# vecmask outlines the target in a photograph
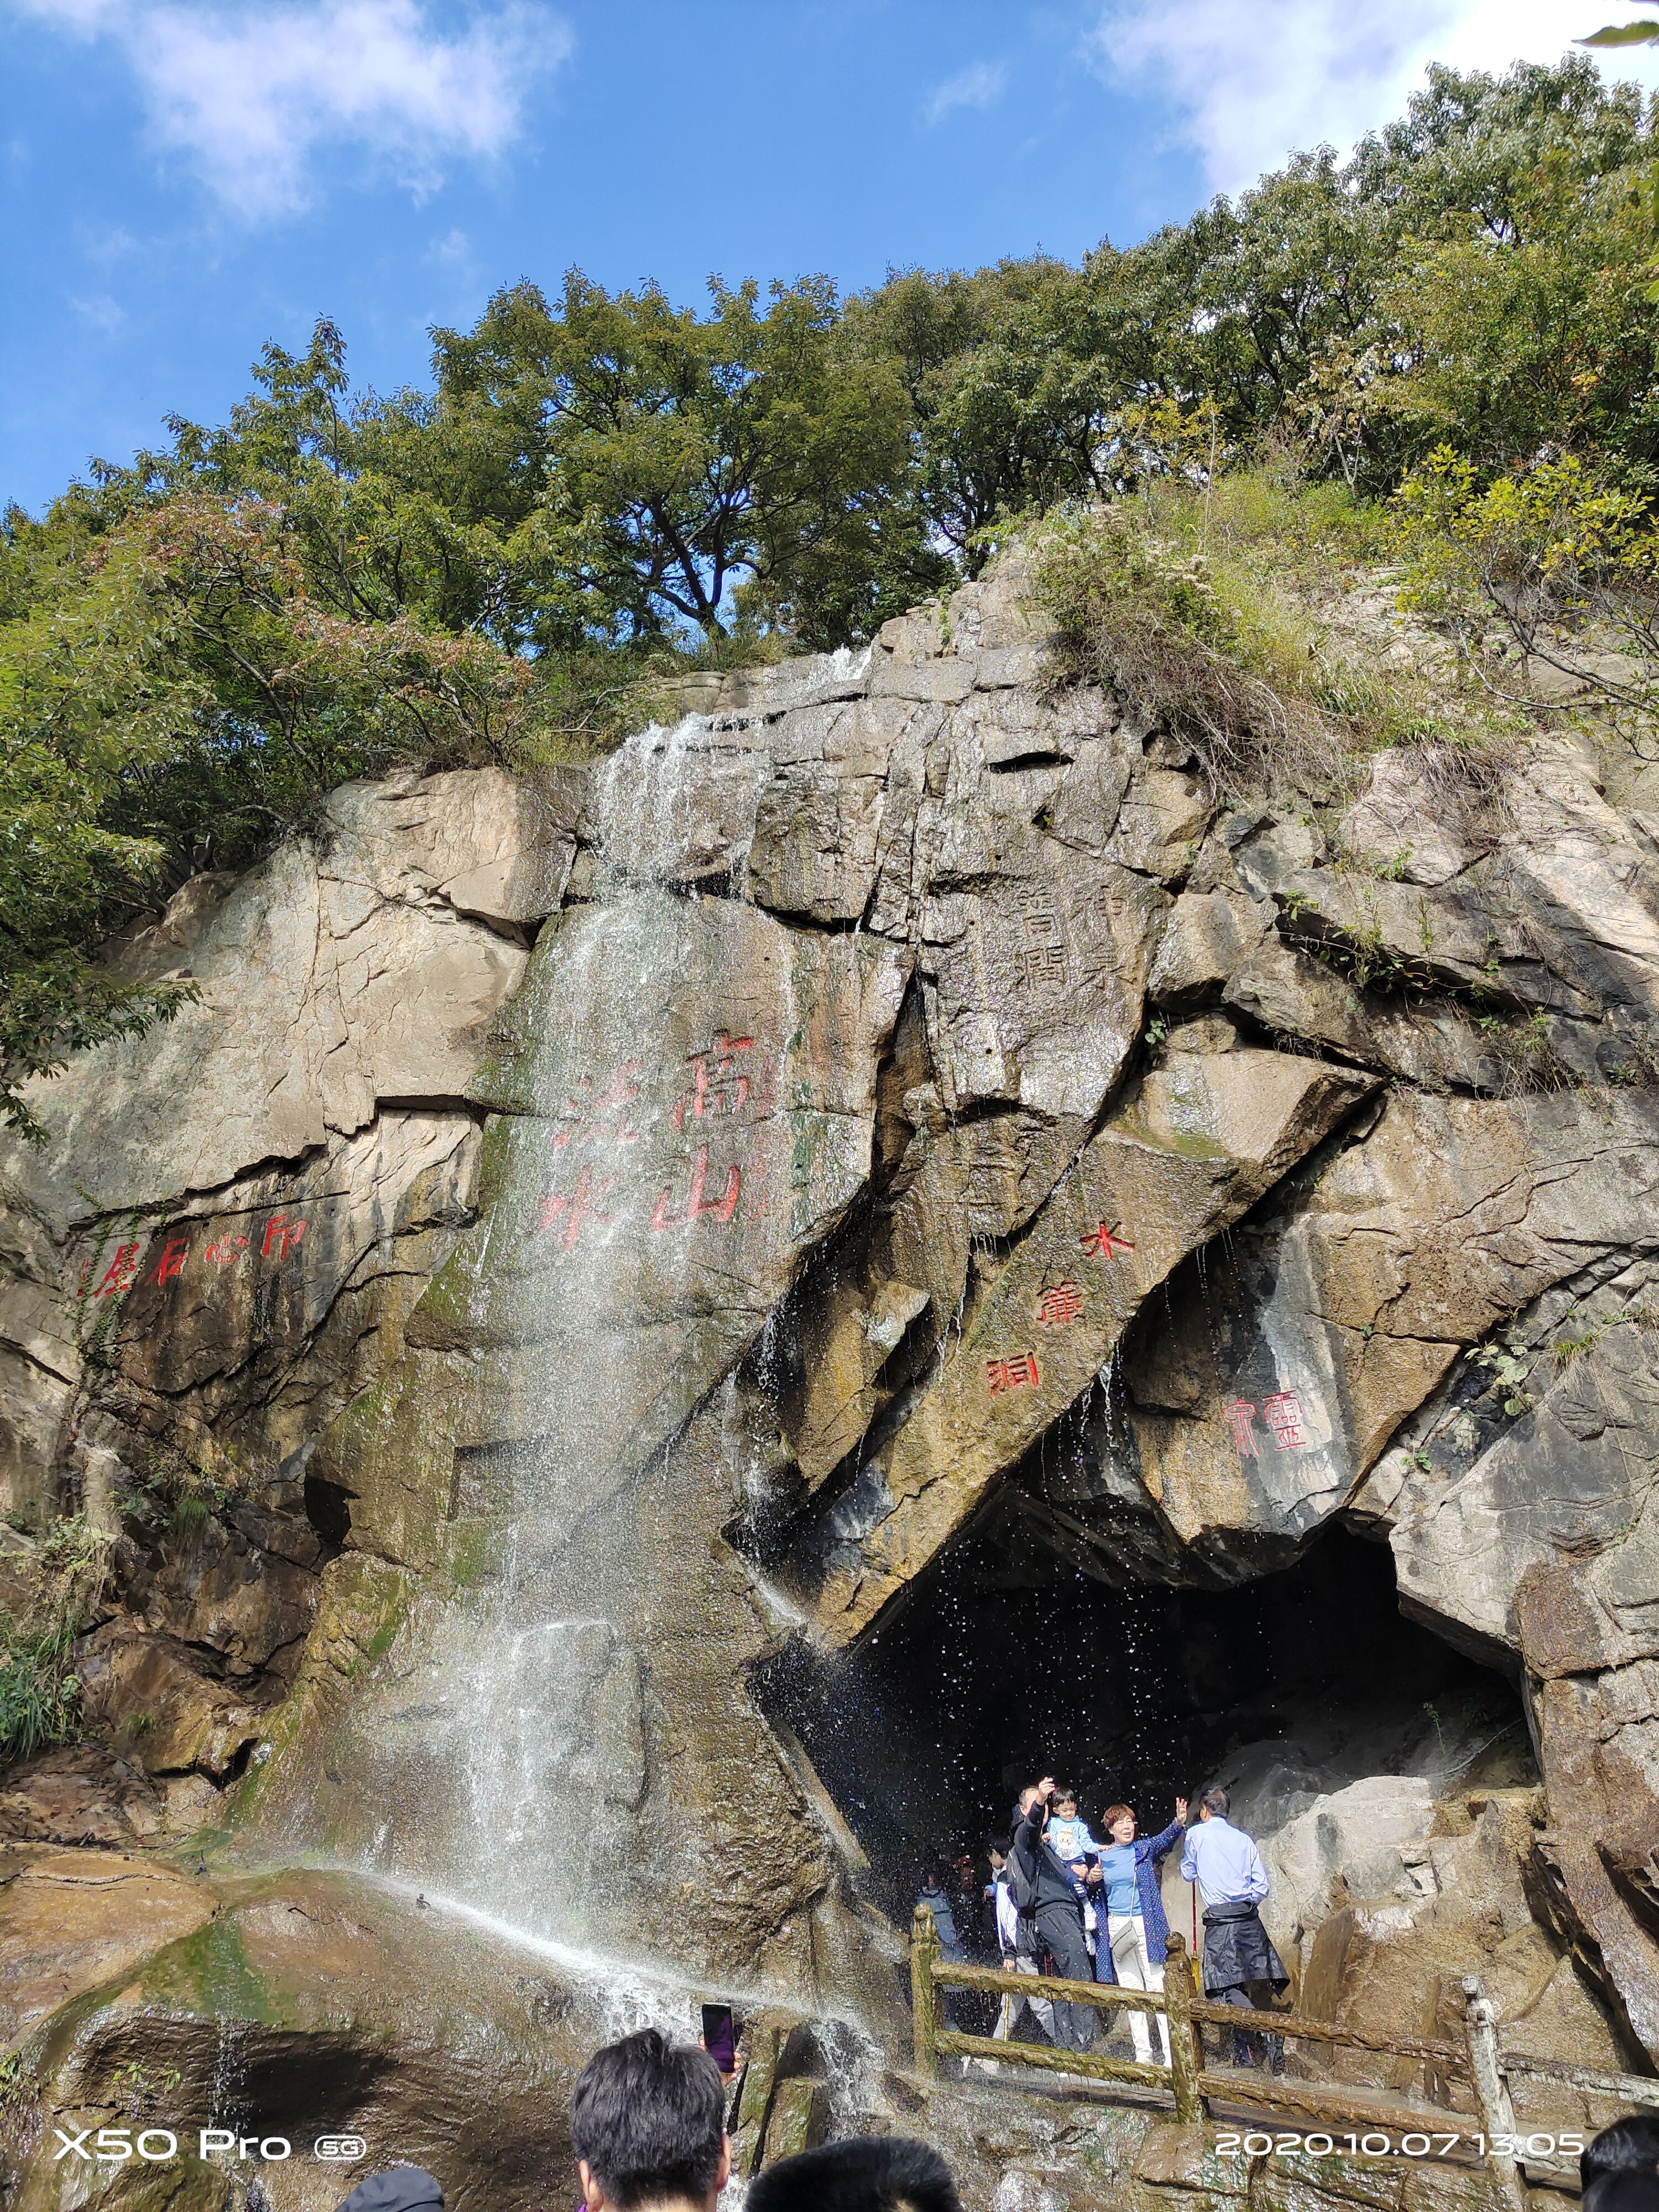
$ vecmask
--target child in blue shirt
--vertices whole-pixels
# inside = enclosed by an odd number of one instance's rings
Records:
[[[1057,1789],[1043,1838],[1072,1875],[1074,1889],[1079,1899],[1086,1899],[1086,1880],[1089,1860],[1098,1856],[1102,1847],[1092,1836],[1087,1820],[1079,1817],[1077,1795],[1074,1790]]]
[[[1101,1848],[1093,1838],[1087,1821],[1078,1816],[1078,1797],[1074,1789],[1056,1788],[1043,1839],[1066,1868],[1082,1912],[1085,1942],[1091,1957],[1097,1954],[1097,1912],[1087,1883],[1090,1864]]]

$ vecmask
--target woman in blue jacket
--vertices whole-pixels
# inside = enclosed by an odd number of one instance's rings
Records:
[[[1162,1991],[1169,1930],[1160,1894],[1159,1864],[1182,1836],[1186,1822],[1188,1801],[1177,1797],[1173,1823],[1156,1836],[1138,1839],[1136,1815],[1127,1805],[1112,1805],[1103,1815],[1103,1829],[1111,1841],[1102,1850],[1098,1864],[1097,1980],[1150,1991]],[[1151,2063],[1151,2039],[1146,2014],[1136,2009],[1129,2014],[1135,2061]],[[1172,2063],[1167,2018],[1161,2013],[1157,2015],[1165,2068]]]

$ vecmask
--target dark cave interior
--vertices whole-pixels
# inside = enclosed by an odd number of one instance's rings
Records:
[[[1271,1794],[1299,1785],[1307,1799],[1372,1773],[1421,1773],[1462,1782],[1531,1778],[1531,1751],[1516,1689],[1401,1613],[1389,1552],[1339,1527],[1327,1529],[1291,1566],[1231,1588],[1114,1587],[1054,1554],[1011,1497],[964,1534],[917,1580],[906,1602],[850,1653],[826,1663],[792,1644],[757,1684],[764,1706],[793,1730],[870,1861],[879,1895],[906,1918],[919,1870],[1008,1832],[1019,1786],[1047,1772],[1075,1784],[1091,1823],[1116,1798],[1135,1805],[1148,1832],[1170,1820],[1174,1799],[1219,1778],[1237,1786],[1235,1810],[1269,1817]]]

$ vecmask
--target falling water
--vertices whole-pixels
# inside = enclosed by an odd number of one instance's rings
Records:
[[[501,1113],[486,1143],[484,1216],[424,1300],[410,1337],[450,1351],[447,1385],[463,1400],[447,1553],[317,1747],[302,1744],[269,1796],[292,1841],[325,1833],[337,1855],[546,1938],[606,1948],[616,1941],[618,1867],[635,1877],[659,1827],[678,1818],[650,1753],[652,1633],[644,1589],[672,1585],[684,1554],[692,1589],[714,1526],[694,1521],[665,1455],[753,1340],[787,1285],[795,1255],[830,1226],[867,1171],[867,1102],[844,1097],[849,1068],[874,1064],[866,1021],[891,1028],[899,981],[884,946],[800,937],[738,900],[687,888],[714,878],[726,892],[747,854],[763,759],[752,732],[691,719],[633,738],[611,762],[599,793],[597,895],[548,931],[515,1004],[513,1043],[485,1084]]]

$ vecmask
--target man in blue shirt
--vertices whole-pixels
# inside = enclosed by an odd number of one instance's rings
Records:
[[[1226,1790],[1215,1786],[1200,1794],[1199,1823],[1188,1829],[1180,1870],[1183,1878],[1196,1884],[1204,1908],[1203,1978],[1206,1997],[1242,2008],[1269,2008],[1273,1996],[1287,1985],[1288,1977],[1261,1920],[1258,1905],[1269,1893],[1270,1883],[1254,1840],[1226,1820],[1229,1801]],[[1233,2063],[1259,2063],[1261,2040],[1250,2031],[1234,2032]],[[1273,2072],[1284,2071],[1283,2039],[1267,2038],[1267,2056]]]

